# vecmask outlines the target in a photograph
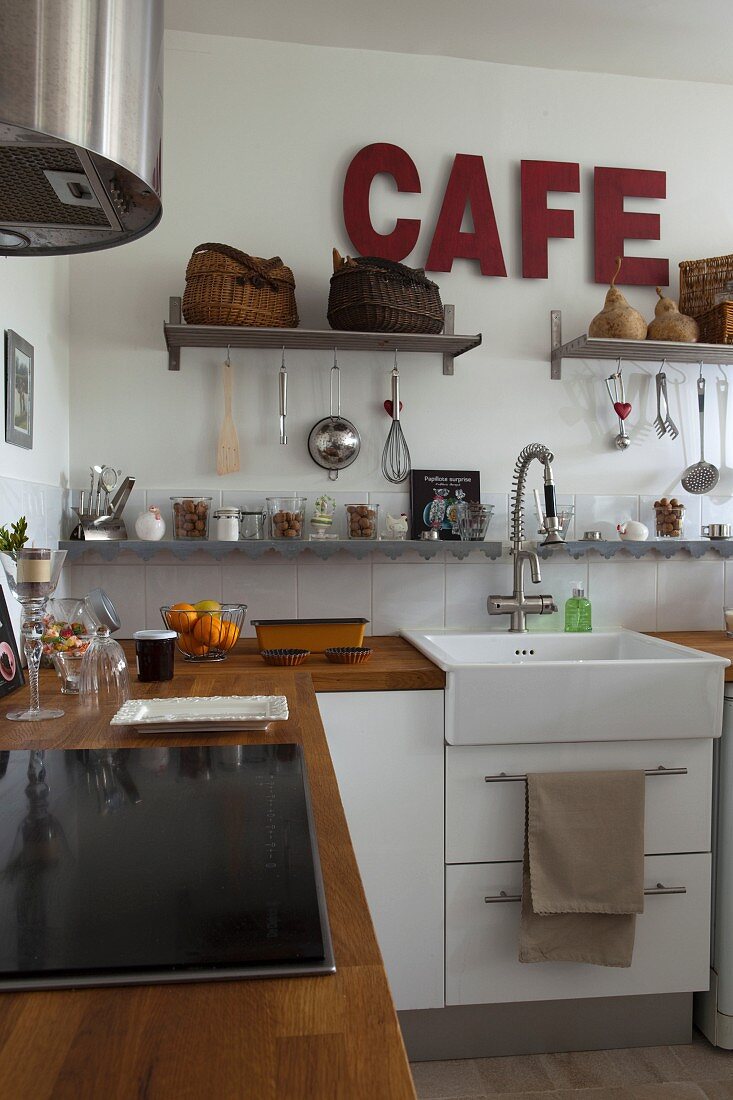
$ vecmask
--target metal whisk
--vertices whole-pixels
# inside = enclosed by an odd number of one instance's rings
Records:
[[[395,351],[394,365],[391,375],[392,399],[392,407],[391,411],[392,423],[383,449],[381,469],[384,477],[393,484],[401,483],[409,476],[411,465],[410,453],[403,433],[400,421],[399,376],[397,366],[397,355]]]

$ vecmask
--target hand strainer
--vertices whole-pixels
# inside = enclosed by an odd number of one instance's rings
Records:
[[[681,483],[686,492],[698,495],[708,493],[717,485],[720,474],[718,468],[711,463],[706,462],[704,456],[704,415],[705,393],[705,381],[702,375],[702,364],[697,384],[700,431],[700,460],[687,468],[683,473]]]

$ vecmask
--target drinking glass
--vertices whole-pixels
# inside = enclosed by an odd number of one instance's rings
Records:
[[[117,709],[130,698],[130,683],[128,666],[123,649],[110,635],[108,626],[100,626],[82,660],[79,684],[80,701],[86,706],[102,706],[108,704],[113,706]]]
[[[462,501],[456,504],[456,509],[460,539],[464,541],[480,541],[484,539],[494,510],[493,506],[484,506],[478,503]]]
[[[41,708],[39,693],[39,669],[43,650],[44,616],[47,601],[55,592],[66,555],[66,550],[52,550],[44,548],[24,548],[13,552],[0,551],[0,559],[11,593],[22,606],[22,640],[29,673],[30,703],[29,708],[10,711],[6,717],[13,721],[38,721],[61,717],[65,712],[60,708]]]

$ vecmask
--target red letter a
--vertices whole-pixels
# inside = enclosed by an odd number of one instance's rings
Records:
[[[455,258],[478,259],[482,275],[507,276],[487,178],[482,158],[474,155],[456,154],[434,233],[425,270],[450,272]],[[467,204],[470,206],[475,230],[471,233],[460,231]]]

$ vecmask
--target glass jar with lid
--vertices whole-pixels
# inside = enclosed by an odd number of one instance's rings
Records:
[[[222,508],[214,511],[214,518],[216,522],[216,538],[220,541],[239,541],[240,509],[236,508]]]

